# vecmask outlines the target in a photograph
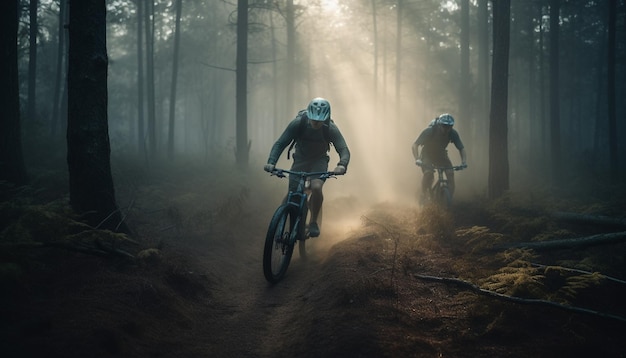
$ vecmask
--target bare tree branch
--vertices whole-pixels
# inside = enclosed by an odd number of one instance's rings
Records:
[[[513,243],[512,243],[495,246],[494,249],[525,248],[537,250],[567,249],[570,248],[581,248],[585,247],[616,243],[626,241],[626,231],[612,233],[598,234],[590,236],[568,239],[542,241]]]
[[[478,293],[504,300],[522,304],[533,304],[553,307],[572,312],[588,314],[619,321],[626,323],[626,318],[589,309],[561,304],[550,301],[538,299],[528,299],[506,295],[483,289],[472,283],[460,279],[439,277],[417,274],[413,274],[413,277],[424,280],[457,285]]]

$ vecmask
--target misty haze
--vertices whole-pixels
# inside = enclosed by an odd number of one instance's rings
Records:
[[[624,356],[626,264],[625,115],[626,1],[575,0],[103,0],[5,0],[0,7],[2,36],[0,124],[0,352],[9,357],[482,357]],[[330,173],[311,176],[305,200],[285,202],[291,178],[279,170]],[[276,161],[270,151],[285,144]]]

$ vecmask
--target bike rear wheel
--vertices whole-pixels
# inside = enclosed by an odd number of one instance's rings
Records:
[[[285,274],[289,265],[293,252],[295,240],[293,235],[297,235],[295,226],[298,220],[294,210],[289,206],[285,204],[280,206],[273,215],[268,230],[265,242],[263,258],[263,269],[265,277],[270,283],[275,283],[281,280]]]

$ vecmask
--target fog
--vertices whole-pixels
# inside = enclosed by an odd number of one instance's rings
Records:
[[[384,68],[382,57],[378,62],[377,92],[374,92],[374,63],[372,34],[357,26],[350,25],[371,17],[371,13],[342,10],[337,1],[323,1],[319,11],[314,18],[325,20],[331,26],[309,27],[321,23],[310,18],[304,21],[301,40],[310,63],[310,81],[294,98],[300,108],[305,108],[311,98],[324,97],[331,102],[333,120],[342,132],[351,151],[351,160],[347,175],[336,180],[330,180],[324,191],[329,196],[355,196],[366,202],[389,201],[415,203],[416,193],[422,173],[415,165],[411,152],[412,143],[433,118],[441,113],[450,112],[457,118],[457,126],[466,147],[473,146],[468,136],[463,136],[463,115],[456,114],[456,103],[444,100],[456,91],[456,87],[441,90],[441,100],[436,92],[427,93],[423,91],[425,80],[419,75],[428,72],[429,59],[421,57],[417,48],[423,41],[415,41],[410,35],[405,42],[409,50],[403,54],[400,103],[396,102],[395,69]],[[253,166],[262,167],[275,137],[252,137],[254,161]],[[380,52],[395,52],[394,28],[387,28],[379,33],[381,44]],[[395,10],[391,8],[382,10],[382,21],[390,22]],[[459,152],[450,144],[450,157],[454,163],[460,164]],[[331,148],[330,170],[338,161],[337,153]],[[277,166],[290,167],[284,153]],[[463,173],[457,173],[460,182],[466,181],[458,186],[469,185]],[[261,96],[253,96],[260,103],[268,103],[271,99]],[[395,54],[385,61],[396,61]],[[250,133],[256,133],[254,121]],[[281,120],[286,124],[293,116]],[[436,99],[427,103],[427,97]]]
[[[387,201],[414,203],[422,172],[413,163],[411,144],[433,118],[442,113],[451,113],[468,155],[468,169],[456,173],[457,198],[486,196],[488,164],[489,92],[479,93],[483,82],[489,84],[489,74],[481,76],[478,71],[476,6],[470,8],[470,88],[468,113],[460,113],[460,42],[459,10],[455,2],[424,1],[404,2],[399,40],[396,2],[376,1],[376,33],[373,28],[372,3],[368,1],[296,0],[296,65],[294,78],[285,78],[286,28],[282,13],[251,6],[248,51],[247,134],[250,144],[249,168],[261,171],[272,145],[290,120],[316,96],[330,100],[333,119],[344,135],[352,154],[347,175],[330,181],[324,190],[329,197],[356,197],[369,203]],[[226,2],[185,3],[176,107],[175,158],[198,158],[206,163],[214,159],[235,164],[235,82],[236,34],[232,22],[235,6]],[[547,79],[538,80],[540,70],[546,75],[546,67],[537,61],[548,56],[537,49],[533,60],[526,55],[527,31],[512,31],[510,56],[508,140],[511,189],[516,190],[548,184],[551,171]],[[578,76],[563,76],[561,123],[562,166],[569,177],[604,175],[608,161],[606,112],[595,89],[598,81],[593,71],[581,71]],[[133,22],[111,21],[109,32],[109,122],[113,155],[136,153],[137,116],[135,35]],[[172,47],[171,8],[162,7],[156,54],[157,146],[163,159],[167,139]],[[581,57],[579,53],[596,53],[600,44],[595,32],[589,32],[589,41],[562,47],[563,74],[597,65],[597,58]],[[580,33],[564,25],[561,34],[563,41],[578,39]],[[460,164],[459,152],[449,144],[448,151],[453,164]],[[513,7],[512,18],[529,16],[522,7]],[[542,28],[536,26],[532,35],[537,47],[540,39]],[[286,103],[288,84],[292,84],[293,103]],[[330,170],[337,161],[337,155],[331,147]],[[284,152],[278,166],[290,167]],[[618,118],[624,114],[624,104],[617,107]],[[602,15],[599,11],[585,13],[590,18]],[[618,92],[623,90],[625,81],[618,81]],[[624,126],[620,125],[617,132],[624,134]],[[576,56],[580,62],[565,61]],[[131,16],[134,8],[127,5]]]

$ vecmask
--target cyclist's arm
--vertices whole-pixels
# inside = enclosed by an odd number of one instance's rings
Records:
[[[333,123],[331,123],[330,132],[330,139],[336,151],[339,156],[339,162],[336,164],[343,166],[347,169],[350,159],[350,152],[348,147],[343,136],[336,125]]]
[[[413,143],[412,148],[412,153],[414,157],[415,160],[418,160],[419,158],[419,146],[416,140],[416,142]]]
[[[428,127],[422,131],[415,141],[412,146],[412,153],[414,157],[415,160],[420,159],[419,152],[419,147],[424,145],[426,140],[426,138],[430,138],[432,131],[432,127]]]
[[[459,150],[460,154],[461,160],[462,165],[466,165],[467,161],[466,155],[466,151],[465,148]]]
[[[346,169],[348,165],[350,160],[350,152],[348,147],[347,146],[339,148],[340,147],[335,146],[335,148],[338,154],[340,159],[338,163],[336,164],[339,166],[344,166]]]
[[[451,135],[451,141],[459,151],[461,159],[462,164],[466,164],[466,152],[463,144],[457,131],[453,130],[450,135]]]
[[[300,123],[300,119],[296,118],[290,122],[282,134],[274,144],[271,149],[267,162],[267,163],[275,165],[285,148],[296,138],[298,131]]]

